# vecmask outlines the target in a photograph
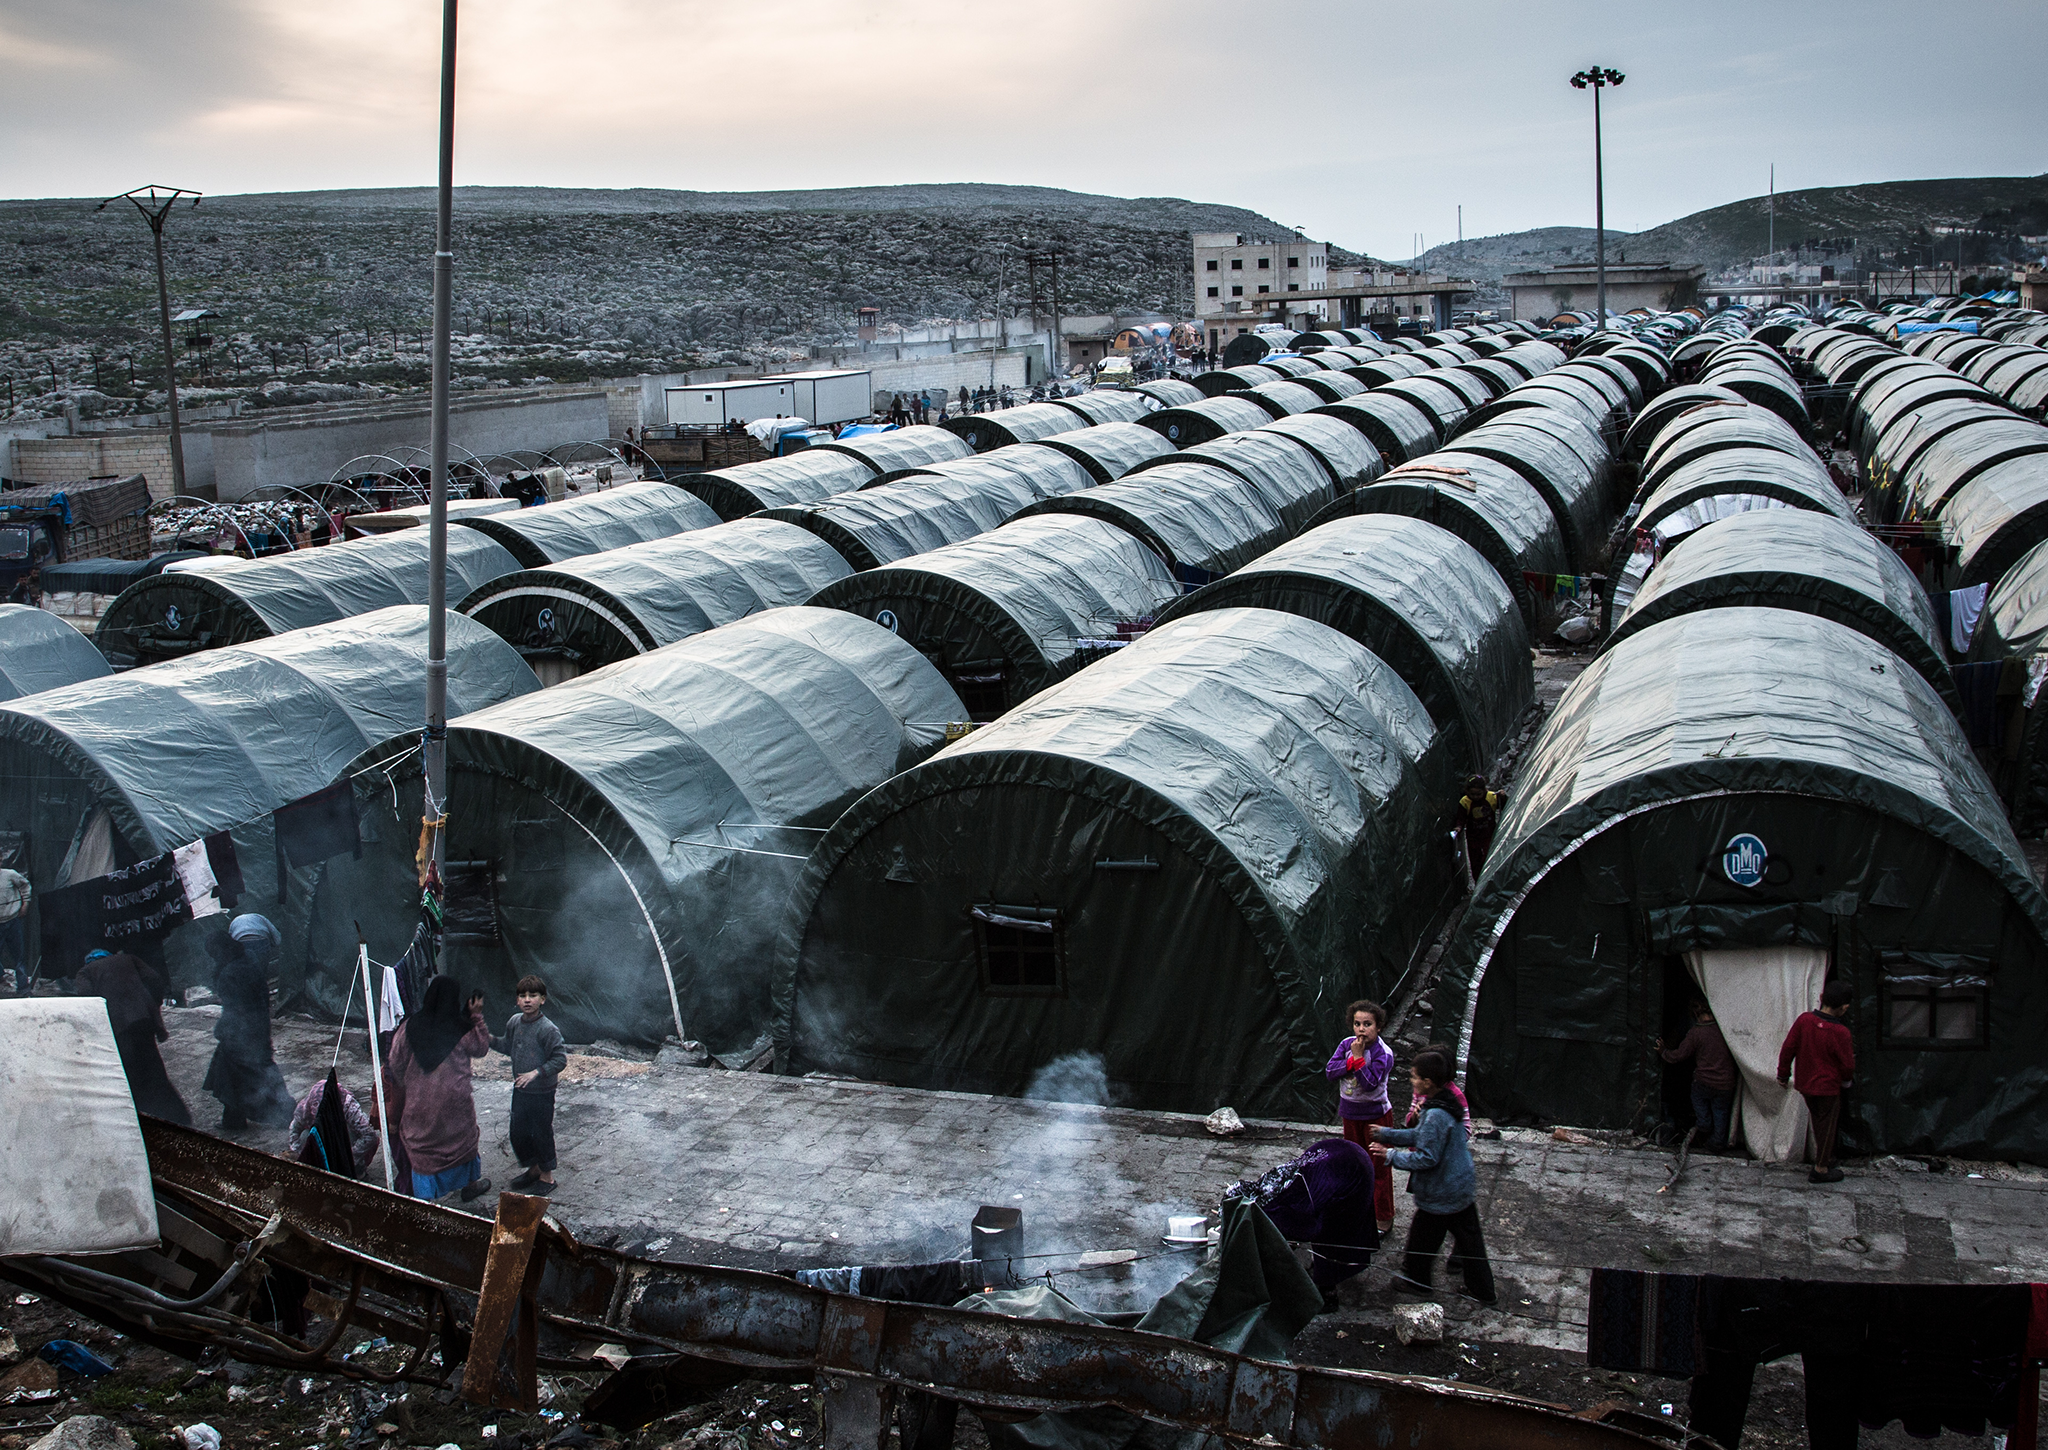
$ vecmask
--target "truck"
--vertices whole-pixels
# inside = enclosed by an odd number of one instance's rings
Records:
[[[0,490],[0,599],[19,600],[39,593],[39,571],[46,565],[88,558],[146,559],[151,551],[151,534],[146,514],[150,501],[146,477],[137,473],[123,478],[98,478]]]

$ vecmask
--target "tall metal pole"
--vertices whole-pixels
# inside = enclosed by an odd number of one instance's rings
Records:
[[[446,738],[447,670],[445,621],[449,436],[448,432],[452,274],[452,187],[457,21],[457,0],[443,0],[442,60],[440,86],[439,163],[433,286],[432,390],[430,444],[431,449],[429,620],[425,733],[423,739],[424,817],[429,849],[426,868],[434,885],[442,883],[445,858],[447,783]]]
[[[1767,267],[1775,274],[1775,166],[1772,162],[1769,173],[1768,226],[1767,239]]]
[[[1619,86],[1625,78],[1623,74],[1609,67],[1596,67],[1574,74],[1569,83],[1577,89],[1593,89],[1595,117],[1596,205],[1597,330],[1606,330],[1608,323],[1604,251],[1604,166],[1601,115],[1601,91],[1608,86]]]
[[[182,434],[175,365],[175,347],[170,321],[163,229],[172,208],[180,198],[190,197],[193,207],[199,204],[202,194],[188,189],[153,185],[138,188],[100,202],[94,211],[104,211],[114,200],[127,199],[135,206],[151,228],[159,292],[160,320],[166,367],[173,494],[180,495],[187,493],[182,449]]]

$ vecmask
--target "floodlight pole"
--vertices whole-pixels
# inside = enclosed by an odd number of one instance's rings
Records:
[[[1611,68],[1597,66],[1575,74],[1570,79],[1570,85],[1580,89],[1592,88],[1594,102],[1596,169],[1596,249],[1598,330],[1605,330],[1608,325],[1604,252],[1604,173],[1600,105],[1601,91],[1608,86],[1619,86],[1625,79],[1623,74]]]
[[[457,26],[457,0],[443,0],[436,239],[433,275],[433,332],[431,361],[429,621],[425,731],[423,735],[424,819],[429,850],[422,867],[435,885],[444,881],[447,792],[447,686],[446,607],[449,397],[452,274],[452,174]]]
[[[187,495],[182,447],[182,437],[175,368],[175,352],[169,312],[163,229],[171,209],[179,199],[189,196],[195,208],[203,194],[188,189],[151,186],[134,189],[101,202],[95,210],[104,210],[113,200],[126,199],[131,201],[150,226],[153,236],[163,345],[166,359],[170,449],[173,497]]]

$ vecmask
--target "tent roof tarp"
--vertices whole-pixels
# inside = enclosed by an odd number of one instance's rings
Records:
[[[1226,396],[1243,397],[1265,408],[1271,417],[1278,418],[1307,411],[1330,399],[1321,392],[1302,383],[1291,380],[1283,380],[1232,393]]]
[[[1107,388],[1093,390],[1055,400],[1049,405],[1063,407],[1080,415],[1085,425],[1096,425],[1115,422],[1134,422],[1154,410],[1136,394],[1122,389]]]
[[[1767,607],[1809,613],[1837,621],[1885,645],[1922,675],[1952,707],[1959,707],[1941,633],[1923,587],[1895,551],[1855,522],[1832,514],[1797,510],[1742,513],[1696,530],[1660,561],[1609,636],[1605,650],[1666,619],[1708,608]]]
[[[2033,546],[2001,574],[1991,587],[1969,655],[1974,662],[2030,657],[2048,647],[2048,540]]]
[[[798,506],[864,487],[880,474],[866,459],[852,453],[809,447],[792,455],[761,460],[715,471],[681,475],[675,482],[709,502],[723,520],[729,521],[769,508]]]
[[[1139,425],[1153,430],[1173,446],[1184,447],[1211,440],[1229,433],[1254,429],[1273,419],[1274,413],[1248,398],[1234,396],[1209,397],[1200,403],[1157,411],[1144,418]]]
[[[1514,597],[1482,554],[1450,532],[1417,518],[1375,513],[1325,524],[1176,603],[1161,618],[1171,620],[1209,609],[1244,607],[1277,609],[1319,620],[1353,637],[1391,664],[1416,692],[1440,729],[1457,740],[1457,768],[1489,773],[1534,697],[1529,637]]]
[[[1676,537],[1721,518],[1752,509],[1785,507],[1816,510],[1851,520],[1853,512],[1835,483],[1811,452],[1804,458],[1763,447],[1731,448],[1699,457],[1673,471],[1643,500],[1633,527],[1651,530],[1664,538]]]
[[[1058,403],[1039,402],[982,414],[970,414],[948,420],[938,425],[962,438],[975,453],[983,453],[998,447],[1033,441],[1088,426],[1089,421],[1076,410]]]
[[[1962,588],[1997,583],[2020,558],[2048,535],[2048,456],[2027,453],[1984,468],[1951,495],[1941,515],[1944,538],[1956,548]]]
[[[574,559],[546,569],[522,571],[491,581],[462,600],[459,609],[526,653],[571,653],[588,671],[768,609],[806,603],[820,588],[853,572],[847,562],[817,534],[782,521],[750,518]]]
[[[1990,468],[2024,457],[2048,454],[2048,426],[2008,414],[1946,433],[1923,451],[1902,478],[1910,510],[1918,517],[1944,516],[1947,505],[1962,488]]]
[[[1336,403],[1323,405],[1311,412],[1343,421],[1362,432],[1390,465],[1421,458],[1437,445],[1436,427],[1433,419],[1411,400],[1378,392],[1368,392]]]
[[[66,619],[30,605],[0,603],[0,702],[83,681],[100,678],[111,672],[104,656]]]
[[[1198,374],[1191,382],[1205,397],[1213,397],[1284,379],[1287,375],[1278,369],[1258,364],[1246,364]]]
[[[1616,508],[1608,487],[1610,472],[1605,466],[1596,469],[1564,439],[1540,429],[1512,426],[1513,414],[1459,437],[1452,446],[1420,462],[1468,467],[1472,458],[1485,458],[1508,467],[1528,480],[1553,508],[1574,571],[1589,572],[1603,563],[1609,521]]]
[[[1207,463],[1171,462],[1110,484],[1037,503],[1022,512],[1027,516],[1051,513],[1080,514],[1104,519],[1125,529],[1159,553],[1185,582],[1198,584],[1238,568],[1284,541],[1290,532],[1264,490],[1237,473]]]
[[[1637,414],[1623,438],[1622,449],[1624,456],[1640,461],[1649,451],[1666,425],[1692,408],[1711,403],[1742,405],[1746,401],[1739,394],[1712,385],[1690,384],[1666,390],[1648,403]]]
[[[1129,422],[1109,422],[1046,439],[1040,446],[1055,449],[1079,462],[1101,483],[1113,482],[1139,463],[1172,451],[1176,446],[1154,430]]]
[[[1189,462],[1212,464],[1235,473],[1262,491],[1291,537],[1335,497],[1335,484],[1305,442],[1263,427],[1185,448],[1156,462],[1141,464],[1125,477],[1134,483],[1160,467]]]
[[[1200,401],[1208,395],[1193,383],[1179,378],[1167,378],[1136,385],[1131,391],[1152,399],[1158,406],[1167,407],[1184,405]]]
[[[936,425],[917,425],[816,444],[812,449],[850,454],[867,462],[878,475],[969,456],[974,451],[965,440]]]
[[[1280,434],[1302,443],[1321,463],[1338,489],[1343,491],[1364,485],[1380,475],[1388,465],[1363,432],[1339,418],[1313,412],[1292,415],[1264,425],[1253,432]]]
[[[717,512],[698,496],[665,482],[640,482],[606,489],[591,497],[494,514],[467,517],[453,522],[497,540],[526,568],[538,568],[584,554],[595,553],[719,523]]]
[[[1804,459],[1815,457],[1811,448],[1777,416],[1759,407],[1747,404],[1703,407],[1673,418],[1652,443],[1641,464],[1642,486],[1652,489],[1678,467],[1723,448],[1769,448]]]

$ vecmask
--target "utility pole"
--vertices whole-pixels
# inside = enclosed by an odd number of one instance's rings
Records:
[[[1772,162],[1769,173],[1767,251],[1767,266],[1774,271],[1776,266],[1775,259],[1775,166]]]
[[[198,206],[202,194],[188,189],[152,185],[134,189],[102,201],[95,210],[102,211],[115,200],[129,199],[148,223],[152,231],[159,293],[161,327],[166,366],[173,493],[182,497],[186,492],[180,414],[178,401],[174,343],[171,330],[163,236],[164,225],[175,203],[182,198],[191,197],[191,206]]]
[[[1596,249],[1598,330],[1606,330],[1608,323],[1604,252],[1604,165],[1602,143],[1600,98],[1602,90],[1609,86],[1618,86],[1626,79],[1623,74],[1611,68],[1597,66],[1575,74],[1569,80],[1574,89],[1593,89],[1594,99],[1596,181]]]
[[[447,789],[447,653],[446,644],[450,341],[452,298],[452,187],[457,25],[457,0],[443,0],[436,236],[433,278],[433,337],[431,362],[429,627],[424,730],[422,752],[424,784],[423,821],[429,845],[421,888],[437,894],[444,890]]]

